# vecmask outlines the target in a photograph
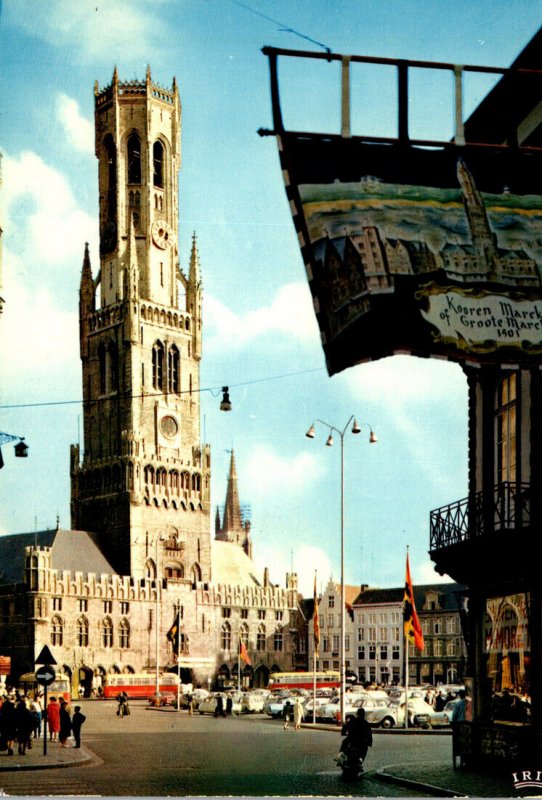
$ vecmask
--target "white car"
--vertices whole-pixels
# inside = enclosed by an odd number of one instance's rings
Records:
[[[396,702],[392,701],[385,707],[377,707],[366,710],[366,720],[372,725],[377,727],[390,728],[396,726],[404,726],[405,718],[405,701]],[[409,698],[408,705],[408,718],[409,726],[414,727],[430,727],[430,716],[434,709],[421,698]]]
[[[313,707],[315,710],[315,719],[320,719],[323,708],[329,701],[329,698],[325,697],[318,697],[314,698],[307,698],[306,701],[303,705],[303,709],[304,719],[311,722],[313,718]]]
[[[198,711],[202,715],[206,713],[215,713],[218,697],[222,696],[224,714],[226,713],[228,696],[224,693],[218,692],[210,695],[199,702]],[[241,702],[239,696],[234,695],[232,699],[233,700],[232,707],[232,713],[237,714],[241,713]]]
[[[241,703],[241,709],[242,713],[261,713],[264,711],[265,699],[262,695],[254,693],[247,693],[242,694]]]
[[[433,727],[446,726],[450,724],[454,707],[460,698],[447,702],[443,710],[439,711],[433,710],[429,717],[429,724]]]

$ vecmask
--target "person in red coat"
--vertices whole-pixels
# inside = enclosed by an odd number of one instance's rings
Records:
[[[48,703],[46,711],[50,737],[51,741],[56,741],[60,730],[60,708],[55,697],[51,697],[50,702]]]

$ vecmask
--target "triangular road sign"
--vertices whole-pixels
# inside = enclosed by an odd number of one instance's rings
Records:
[[[42,649],[38,656],[35,660],[35,664],[40,665],[56,665],[57,663],[48,646],[46,644]]]

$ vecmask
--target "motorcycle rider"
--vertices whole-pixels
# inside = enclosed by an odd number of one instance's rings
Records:
[[[371,747],[373,742],[371,726],[365,718],[365,710],[362,708],[358,708],[356,717],[350,717],[343,726],[341,733],[345,738],[341,745],[340,752],[344,752],[348,759],[358,759],[362,764],[365,758],[369,747]]]

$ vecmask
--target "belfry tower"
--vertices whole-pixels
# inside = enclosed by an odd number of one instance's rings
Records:
[[[97,532],[102,549],[119,572],[137,577],[174,577],[192,582],[210,581],[210,448],[200,444],[199,376],[201,353],[201,308],[202,292],[199,257],[194,234],[188,274],[180,269],[178,251],[178,172],[180,168],[181,106],[175,79],[170,90],[153,83],[149,68],[144,81],[119,82],[116,68],[111,85],[101,90],[95,84],[95,144],[99,176],[100,268],[93,279],[88,245],[85,249],[80,289],[80,349],[83,376],[84,452],[78,445],[71,448],[72,527]]]

